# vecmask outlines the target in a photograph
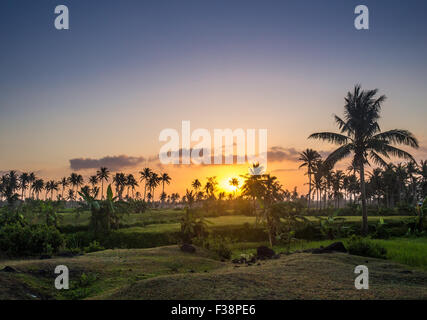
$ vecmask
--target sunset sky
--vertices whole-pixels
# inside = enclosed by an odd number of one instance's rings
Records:
[[[271,151],[268,169],[290,190],[295,184],[299,190],[305,190],[306,176],[296,160],[300,151],[310,147],[327,154],[334,146],[306,139],[314,131],[336,130],[332,114],[343,115],[344,95],[357,83],[368,89],[379,88],[388,98],[382,109],[381,126],[383,130],[401,128],[411,130],[420,141],[420,150],[409,150],[418,159],[427,159],[427,40],[427,2],[415,0],[401,1],[363,1],[370,8],[370,30],[359,31],[354,28],[354,9],[361,1],[272,1],[268,0],[154,1],[87,1],[83,0],[37,1],[6,0],[0,2],[0,170],[36,171],[39,176],[58,179],[72,172],[71,163],[93,168],[78,171],[86,177],[95,172],[100,163],[125,172],[136,173],[145,166],[168,172],[173,179],[166,192],[183,192],[193,179],[216,175],[222,181],[247,171],[246,166],[160,166],[158,160],[160,131],[165,128],[181,129],[181,120],[190,120],[192,128],[221,129],[268,129],[268,145]],[[70,11],[70,30],[59,31],[54,28],[54,7],[59,4],[67,5]],[[85,161],[70,162],[73,158]]]

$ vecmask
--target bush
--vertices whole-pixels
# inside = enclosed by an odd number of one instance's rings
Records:
[[[199,238],[194,240],[195,244],[200,245],[209,250],[216,253],[220,258],[226,259],[230,259],[232,254],[232,251],[230,247],[230,240],[225,238],[219,237],[214,237],[210,236],[210,237],[203,239]]]
[[[376,243],[369,239],[353,235],[348,242],[347,249],[350,254],[369,257],[384,259],[386,258],[386,252],[387,254],[386,248],[377,243]]]
[[[87,254],[88,253],[99,251],[105,250],[105,248],[101,246],[99,242],[95,240],[88,245],[90,246],[85,247],[84,250]]]
[[[0,229],[0,250],[15,256],[40,254],[45,253],[49,254],[57,252],[62,245],[64,241],[62,234],[53,226],[39,225],[23,225],[19,223],[7,224]]]

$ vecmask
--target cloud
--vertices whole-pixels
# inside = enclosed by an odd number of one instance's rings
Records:
[[[297,161],[299,156],[299,151],[298,151],[294,148],[286,148],[279,146],[274,146],[269,149],[267,153],[267,157],[268,161],[277,162],[286,160],[293,161]]]
[[[69,160],[70,164],[70,168],[73,170],[95,169],[102,167],[106,167],[112,170],[119,170],[128,167],[133,167],[138,165],[147,160],[149,160],[144,157],[135,157],[124,155],[117,156],[107,156],[99,159],[83,158],[77,158]]]

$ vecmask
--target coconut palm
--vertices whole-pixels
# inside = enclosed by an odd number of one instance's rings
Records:
[[[59,184],[63,187],[62,188],[61,198],[64,199],[64,193],[65,189],[69,184],[69,180],[65,177],[64,177],[60,180]]]
[[[239,186],[239,181],[238,179],[234,177],[235,178],[231,178],[229,181],[229,185],[235,188],[233,191],[235,197],[235,195]]]
[[[30,172],[28,177],[29,191],[30,196],[28,197],[33,198],[33,194],[32,185],[37,179],[37,178],[34,172]]]
[[[119,198],[119,200],[122,200],[123,198],[123,191],[126,185],[126,177],[124,173],[116,173],[114,177],[113,178],[113,182],[115,186],[116,192]]]
[[[378,165],[383,166],[387,164],[382,157],[388,158],[391,156],[413,160],[412,155],[405,151],[393,146],[393,144],[402,145],[418,148],[418,142],[411,132],[405,130],[397,129],[381,132],[378,122],[380,115],[381,106],[386,98],[384,95],[377,97],[378,90],[362,90],[360,85],[356,85],[353,91],[348,93],[345,99],[345,103],[344,120],[335,115],[335,120],[340,130],[340,133],[330,132],[321,132],[310,135],[309,138],[323,140],[339,145],[339,148],[332,152],[325,161],[334,164],[352,153],[354,154],[352,165],[359,168],[363,216],[362,231],[366,236],[368,229],[365,178],[365,164],[369,164],[369,160]]]
[[[162,182],[162,195],[164,195],[165,194],[164,189],[165,183],[169,185],[171,180],[171,177],[166,173],[162,173],[160,177],[160,181]]]
[[[77,192],[79,189],[82,184],[83,186],[84,180],[82,176],[76,173],[71,173],[70,177],[67,179],[69,179],[69,183],[77,190],[75,190],[75,194],[77,194]]]
[[[73,189],[69,189],[68,191],[67,200],[72,201],[76,200],[75,199],[75,194]]]
[[[101,199],[104,199],[103,186],[104,181],[107,182],[109,181],[110,172],[106,167],[102,167],[97,171],[96,175],[97,174],[98,179],[101,183]]]
[[[23,200],[25,199],[24,195],[25,191],[28,187],[29,179],[29,174],[25,172],[23,172],[19,177],[20,188],[22,193],[21,194],[21,200]]]
[[[132,199],[134,196],[135,187],[139,186],[133,174],[128,174],[126,178],[126,184],[128,189],[127,190],[127,195],[129,198],[129,189],[133,190],[132,191]]]
[[[320,154],[316,151],[312,149],[306,149],[306,150],[300,153],[300,156],[298,160],[304,162],[298,168],[307,167],[307,173],[309,180],[308,205],[308,208],[310,208],[311,199],[312,183],[312,176],[316,162],[320,160],[321,158]]]
[[[406,170],[410,183],[411,194],[412,200],[412,204],[415,205],[417,200],[416,194],[416,190],[417,176],[416,176],[418,173],[417,163],[412,159],[413,161],[408,162],[406,165]]]
[[[37,200],[39,200],[39,196],[40,192],[44,189],[44,183],[43,179],[36,179],[33,183],[31,189],[35,192]]]
[[[197,193],[199,189],[200,189],[202,185],[200,181],[198,180],[200,179],[194,179],[192,183],[193,184],[191,184],[195,191]]]
[[[160,183],[161,179],[157,173],[153,172],[152,172],[150,176],[148,181],[148,185],[150,192],[151,197],[151,201],[154,201],[154,195],[155,189]]]
[[[147,167],[138,173],[140,173],[140,182],[143,182],[144,180],[144,202],[146,198],[146,193],[148,182],[151,176],[152,172],[150,168]]]

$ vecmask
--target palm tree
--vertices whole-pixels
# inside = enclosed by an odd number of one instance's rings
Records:
[[[95,189],[98,183],[98,175],[93,175],[89,177],[89,183],[91,184],[93,192],[97,190]],[[96,198],[95,196],[94,198]]]
[[[123,191],[126,184],[126,177],[124,173],[116,173],[116,174],[113,178],[113,182],[115,186],[116,192],[118,194],[119,200],[122,200],[123,198]]]
[[[101,198],[104,199],[103,188],[103,181],[108,182],[109,180],[110,171],[105,167],[101,167],[97,172],[97,176],[99,180],[100,182],[101,180]]]
[[[169,185],[171,180],[171,177],[166,173],[162,173],[160,177],[160,181],[162,182],[162,196],[165,195],[164,190],[165,183]]]
[[[37,180],[36,176],[34,172],[31,172],[29,173],[28,182],[30,186],[29,191],[31,199],[33,196],[32,184]]]
[[[331,153],[325,161],[334,164],[352,153],[354,154],[352,165],[359,168],[363,218],[362,231],[366,235],[368,231],[365,178],[365,164],[369,164],[369,160],[373,161],[376,165],[386,166],[386,163],[381,156],[388,158],[391,156],[413,160],[413,158],[411,154],[392,145],[392,144],[405,145],[418,148],[418,142],[411,132],[405,130],[397,129],[381,132],[378,122],[380,116],[381,104],[387,99],[384,95],[376,97],[378,90],[361,90],[360,85],[356,85],[353,92],[348,92],[345,102],[344,120],[335,115],[335,120],[340,130],[340,133],[328,132],[322,132],[311,134],[308,138],[324,140],[341,146]]]
[[[416,174],[418,173],[417,164],[413,158],[412,161],[408,162],[406,165],[406,170],[408,177],[410,181],[410,185],[412,193],[412,204],[415,205],[417,200],[416,193],[416,187],[417,179]]]
[[[197,194],[198,191],[201,187],[202,186],[200,181],[198,179],[194,179],[196,180],[193,180],[192,184],[191,184]]]
[[[136,180],[133,175],[134,174],[129,174],[126,178],[126,184],[128,188],[127,193],[128,198],[129,196],[129,188],[133,189],[132,190],[132,198],[134,198],[134,191],[136,186],[137,188],[138,184]]]
[[[69,180],[65,177],[63,177],[60,182],[60,184],[62,187],[62,191],[61,198],[64,199],[64,193],[65,189],[69,184]]]
[[[69,184],[71,184],[74,190],[75,187],[77,190],[78,186],[79,182],[78,183],[79,179],[79,175],[75,173],[71,173],[70,177],[68,178],[69,182]],[[75,191],[75,195],[76,193],[78,191]]]
[[[29,174],[25,172],[24,172],[19,176],[20,188],[22,192],[21,197],[22,200],[24,200],[24,195],[25,191],[28,187],[29,179]]]
[[[36,194],[37,200],[39,200],[39,193],[43,190],[44,186],[44,182],[43,179],[36,179],[33,183],[31,188]]]
[[[75,199],[75,194],[73,189],[69,189],[68,191],[67,200],[72,201],[76,200]]]
[[[234,177],[233,179],[232,177],[229,181],[229,185],[233,187],[235,187],[234,192],[234,197],[236,193],[239,186],[239,181],[238,179]]]
[[[147,167],[141,171],[139,172],[141,177],[140,178],[140,182],[144,181],[144,200],[145,202],[146,196],[147,185],[152,173],[151,169]]]
[[[161,180],[157,173],[152,172],[150,176],[148,181],[148,185],[150,190],[151,200],[153,203],[154,199],[154,193],[155,189],[159,184]]]
[[[308,204],[308,208],[310,208],[311,199],[312,181],[312,176],[316,162],[320,160],[321,158],[320,154],[316,151],[312,149],[306,149],[306,150],[300,153],[300,156],[298,160],[304,162],[298,167],[301,168],[306,166],[307,168],[307,173],[309,180]]]

